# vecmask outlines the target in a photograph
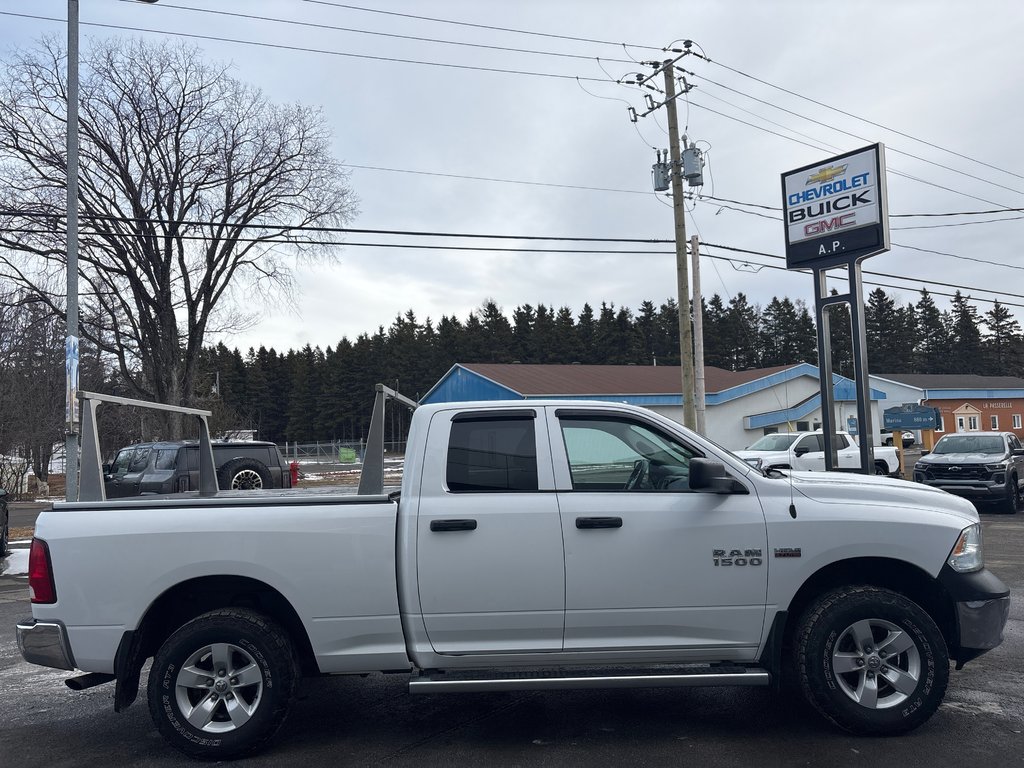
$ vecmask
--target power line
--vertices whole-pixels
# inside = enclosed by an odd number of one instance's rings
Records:
[[[289,19],[210,9],[160,3],[158,8],[171,9],[268,22],[318,29],[337,31],[418,42],[426,42],[453,46],[554,57],[593,61],[595,57],[568,53],[518,48],[433,38],[376,31]],[[623,59],[604,59],[615,63],[634,64],[633,60]],[[138,0],[120,0],[125,3],[134,4]]]
[[[672,255],[675,251],[620,249],[551,249],[512,247],[432,245],[401,243],[381,243],[349,242],[341,240],[298,240],[288,237],[273,236],[265,238],[232,238],[238,242],[323,247],[343,246],[362,247],[395,248],[414,250],[470,251],[522,253],[641,255]],[[303,227],[295,230],[327,233],[372,234],[477,239],[511,239],[523,241],[539,241],[656,244],[672,244],[674,240],[649,238],[597,238],[485,234],[449,233],[321,227]],[[939,281],[864,270],[865,275],[925,283],[932,285],[998,294],[1024,299],[1024,295],[981,287],[961,286]],[[766,252],[710,243],[701,243],[707,246],[738,253],[760,256],[777,260],[784,260],[783,256]],[[83,232],[83,237],[91,234],[140,239],[165,239],[165,233],[117,232],[93,233]],[[2,231],[21,234],[65,234],[64,229],[10,229]],[[121,221],[132,223],[141,221],[169,223],[161,220],[82,215],[84,219]],[[204,241],[209,239],[201,235],[176,235],[173,239]],[[281,229],[277,225],[237,225],[237,228],[258,228]],[[904,286],[876,283],[880,286],[906,290]],[[216,222],[175,222],[181,224],[216,224]],[[1000,265],[1021,270],[1024,266]],[[0,215],[10,215],[1,210]],[[782,267],[783,271],[795,271]]]
[[[798,118],[861,141],[870,142],[867,138],[833,125],[828,124],[786,108],[774,102],[768,101],[723,84],[699,74],[693,73],[695,77],[701,78],[711,84]],[[1017,194],[1024,194],[1024,191],[1019,190],[984,178],[922,157],[887,145],[887,151],[917,160],[957,174],[965,176]]]
[[[306,47],[197,34],[92,22],[80,22],[80,26],[89,26],[101,28],[175,36],[187,38],[328,55],[367,60],[503,74],[603,83],[618,82],[604,79],[563,74],[457,64],[371,55]],[[767,133],[822,151],[827,149],[762,127],[691,101],[691,105]],[[890,168],[889,171],[896,175],[939,189],[993,205],[1002,205],[997,202],[961,191]],[[0,15],[63,23],[65,19],[0,11]],[[580,41],[613,44],[606,41],[589,41],[580,37]],[[304,0],[308,2],[320,2],[325,5],[321,0]],[[360,10],[373,10],[346,6]]]
[[[789,136],[771,130],[750,122],[716,110],[691,100],[690,104],[696,107],[763,132],[824,152],[828,151],[829,144],[823,147]],[[964,197],[986,203],[990,205],[1002,206],[1003,204],[989,199],[951,188],[935,182],[931,182],[916,176],[888,167],[886,172]]]
[[[602,83],[614,82],[605,79],[562,74],[436,62],[380,56],[281,44],[182,32],[172,32],[165,30],[83,21],[80,26],[92,27],[172,36],[211,41],[327,55],[365,60],[426,66],[493,73],[567,80],[579,80]],[[65,19],[4,11],[0,11],[0,16],[7,16],[55,22],[65,24]]]
[[[627,48],[638,48],[659,51],[663,49],[654,46],[631,44],[587,38],[488,25],[382,10],[323,0],[303,0],[308,3],[358,11],[459,26],[505,32],[576,42],[592,43]]]
[[[1024,179],[1024,175],[1010,171],[1005,168],[988,163],[919,138],[898,130],[856,115],[793,91],[717,61],[710,61],[714,64],[749,79],[819,106],[904,137],[914,141],[988,168],[1019,178]]]

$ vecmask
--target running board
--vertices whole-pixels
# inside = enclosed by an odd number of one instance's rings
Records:
[[[550,669],[471,674],[444,672],[422,673],[412,678],[409,684],[410,693],[440,693],[470,691],[475,692],[597,689],[717,686],[766,686],[770,684],[770,675],[764,668],[728,667],[683,668],[673,672],[662,668],[655,671],[616,672],[605,674]]]

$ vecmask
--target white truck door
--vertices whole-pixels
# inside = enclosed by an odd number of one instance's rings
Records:
[[[692,492],[688,486],[688,460],[703,453],[655,423],[630,414],[549,407],[548,420],[565,551],[566,618],[564,648],[566,652],[650,650],[671,659],[698,658],[712,648],[720,659],[751,659],[756,651],[764,625],[768,566],[765,517],[754,493],[715,494]]]
[[[792,465],[794,469],[806,471],[821,471],[825,469],[825,460],[823,442],[823,436],[819,434],[807,434],[800,438],[792,447],[793,457]]]
[[[562,646],[565,583],[562,538],[545,422],[534,408],[496,408],[492,410],[440,411],[434,414],[428,432],[417,519],[416,563],[420,609],[430,644],[437,653],[516,653],[560,650]]]
[[[839,462],[838,466],[842,468],[861,468],[860,448],[848,435],[842,434],[836,436],[837,440],[837,454]]]

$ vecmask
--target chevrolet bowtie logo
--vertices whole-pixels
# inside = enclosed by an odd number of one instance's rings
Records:
[[[840,166],[831,166],[823,168],[816,173],[808,177],[805,185],[824,183],[828,182],[845,173],[848,166],[846,163]]]

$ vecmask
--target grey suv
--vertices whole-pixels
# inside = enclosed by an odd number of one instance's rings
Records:
[[[930,453],[926,453],[914,466],[914,480],[975,501],[997,501],[1008,514],[1015,514],[1021,505],[1021,483],[1024,479],[1024,448],[1015,434],[1010,432],[970,432],[944,435],[936,444]]]
[[[148,494],[162,494],[196,490],[199,486],[199,449],[197,443],[190,441],[166,441],[164,442],[142,443],[121,449],[113,462],[104,466],[104,481],[107,499]],[[266,488],[291,488],[291,474],[276,445],[269,442],[232,441],[211,443],[220,489],[248,490]]]

